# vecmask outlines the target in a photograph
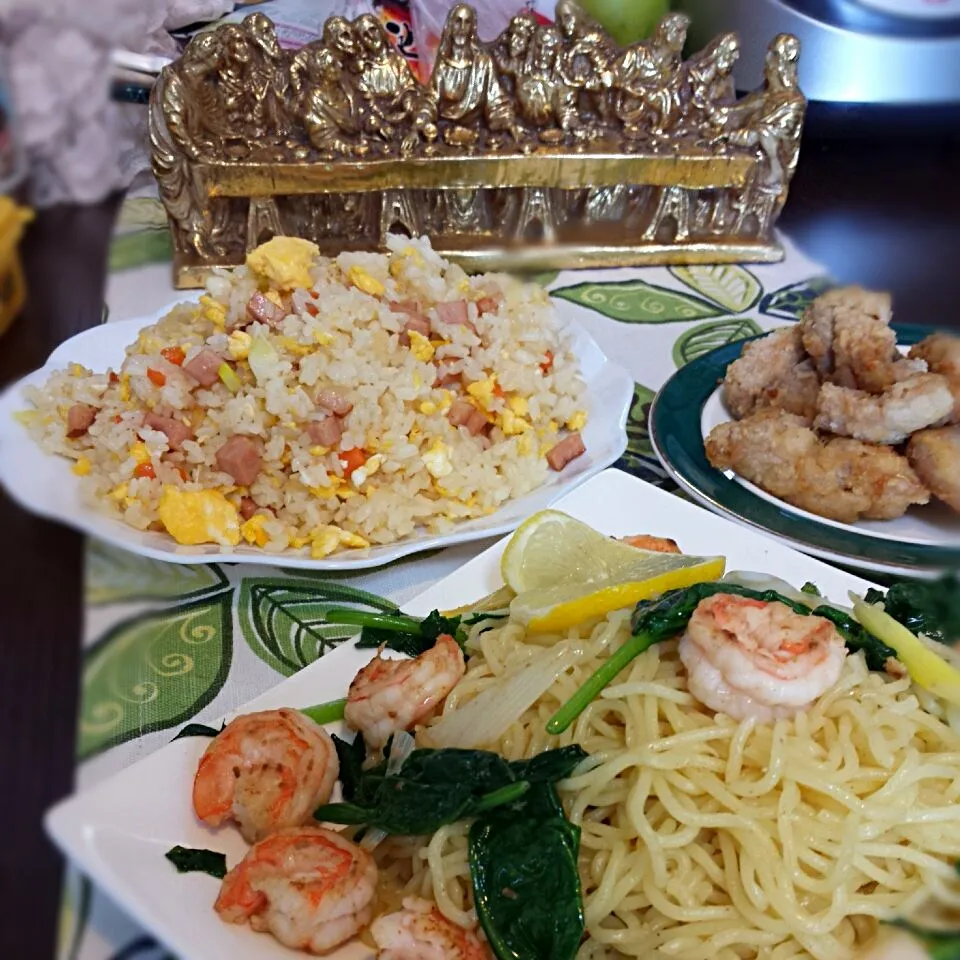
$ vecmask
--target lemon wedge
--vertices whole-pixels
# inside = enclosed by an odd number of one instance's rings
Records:
[[[511,617],[535,632],[561,631],[581,622],[659,595],[667,591],[722,577],[725,566],[724,558],[661,553],[639,549],[609,538],[583,523],[559,511],[547,510],[533,515],[519,527],[507,545],[501,559],[501,571],[505,584],[517,594],[510,604]]]

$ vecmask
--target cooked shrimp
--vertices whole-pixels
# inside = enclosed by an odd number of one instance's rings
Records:
[[[820,390],[815,427],[823,431],[876,444],[900,444],[916,431],[935,425],[951,414],[953,407],[953,397],[946,380],[938,374],[922,373],[895,384],[883,393],[878,395],[825,383]]]
[[[944,333],[936,333],[926,338],[911,349],[909,356],[925,363],[930,371],[944,376],[947,380],[954,399],[954,405],[950,422],[960,423],[960,337]]]
[[[472,932],[454,923],[442,915],[435,905],[421,898],[409,897],[404,899],[402,911],[378,917],[371,926],[371,933],[378,948],[377,960],[491,960],[492,955],[488,947]]]
[[[624,537],[622,542],[639,549],[655,552],[678,554],[682,553],[676,541],[647,534]]]
[[[210,743],[200,761],[193,786],[193,806],[198,817],[212,826],[219,826],[231,819],[237,821],[243,838],[252,843],[282,828],[298,826],[309,820],[315,808],[329,799],[339,773],[338,757],[331,738],[323,728],[299,712],[290,708],[248,714],[236,718]]]
[[[368,925],[372,916],[378,876],[377,868],[370,854],[337,833],[317,826],[286,828],[254,845],[241,862],[226,874],[214,908],[226,922],[241,924],[248,921],[254,930],[270,933],[285,946],[318,954],[327,952],[353,937]]]
[[[848,287],[828,292],[815,300],[805,311],[798,325],[804,347],[822,378],[840,386],[880,393],[899,381],[926,370],[925,364],[900,357],[896,347],[896,334],[890,326],[892,311],[890,294],[866,291],[859,287]]]
[[[921,481],[932,494],[960,514],[960,424],[943,428],[920,431],[912,436],[907,448],[907,457]]]
[[[455,640],[448,635],[440,635],[434,647],[412,660],[384,659],[378,655],[366,666],[360,670],[350,685],[345,713],[347,723],[362,733],[367,744],[374,747],[383,747],[394,732],[411,729],[416,723],[426,719],[456,685],[466,670],[463,654]]]
[[[706,706],[738,720],[753,718],[763,723],[796,714],[837,682],[847,653],[843,640],[831,622],[818,616],[797,614],[784,604],[718,593],[700,601],[679,644],[680,657],[687,670],[689,691]]]

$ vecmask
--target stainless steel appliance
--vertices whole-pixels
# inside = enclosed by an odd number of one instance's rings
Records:
[[[753,89],[760,80],[765,47],[771,36],[781,31],[799,35],[803,46],[800,68],[801,88],[813,104],[868,108],[960,108],[960,0],[675,0],[674,6],[689,13],[693,19],[690,38],[692,47],[699,47],[722,30],[737,30],[743,45],[737,80],[739,89]]]

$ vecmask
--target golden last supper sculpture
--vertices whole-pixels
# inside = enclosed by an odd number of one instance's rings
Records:
[[[683,13],[668,13],[649,39],[622,49],[570,0],[559,0],[555,25],[540,25],[530,13],[519,13],[491,44],[478,39],[476,11],[462,2],[450,9],[429,84],[419,82],[374,15],[330,18],[320,39],[291,54],[280,47],[271,21],[260,12],[192,39],[181,58],[162,72],[149,104],[152,163],[173,232],[177,286],[199,285],[210,268],[241,263],[247,251],[277,233],[309,238],[331,255],[346,249],[380,249],[389,231],[429,236],[438,250],[469,268],[606,266],[657,263],[774,261],[783,255],[772,233],[797,163],[806,102],[798,86],[799,41],[780,34],[769,45],[762,88],[738,100],[731,75],[740,51],[736,34],[724,34],[687,60],[682,57],[689,20]]]

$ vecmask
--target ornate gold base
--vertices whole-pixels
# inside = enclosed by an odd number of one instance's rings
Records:
[[[775,263],[784,259],[784,250],[778,243],[760,241],[665,243],[620,246],[563,244],[512,249],[504,247],[484,249],[464,249],[438,241],[433,245],[440,255],[458,264],[469,272],[495,271],[532,272],[554,269],[573,269],[692,264],[743,263]],[[173,271],[173,283],[179,289],[201,288],[215,268],[238,266],[235,261],[191,263],[184,257],[176,257]]]

